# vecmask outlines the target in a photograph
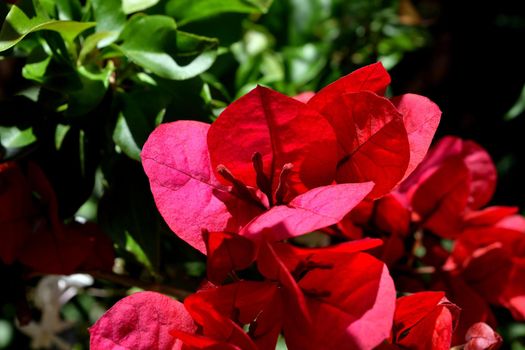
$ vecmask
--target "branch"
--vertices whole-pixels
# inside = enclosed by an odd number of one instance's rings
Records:
[[[99,279],[109,281],[113,283],[122,285],[128,287],[138,287],[145,290],[158,292],[164,294],[170,295],[180,300],[184,299],[188,296],[192,294],[192,292],[156,283],[149,283],[138,280],[128,276],[123,275],[119,275],[111,272],[95,271],[86,272],[95,278],[95,279]]]

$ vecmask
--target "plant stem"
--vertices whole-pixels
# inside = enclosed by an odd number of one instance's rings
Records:
[[[145,290],[158,292],[163,294],[167,294],[177,298],[177,299],[182,300],[188,296],[192,294],[192,292],[157,283],[149,283],[135,279],[131,277],[123,275],[119,275],[111,272],[93,271],[87,272],[96,279],[99,279],[108,281],[128,287],[138,287]]]

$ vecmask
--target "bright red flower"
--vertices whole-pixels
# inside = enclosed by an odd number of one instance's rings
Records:
[[[274,349],[280,328],[278,320],[280,315],[276,314],[270,315],[275,318],[268,322],[263,321],[269,315],[265,310],[268,304],[272,302],[277,293],[277,286],[271,283],[263,282],[240,281],[229,285],[217,287],[213,286],[207,286],[185,300],[184,305],[194,319],[201,327],[203,337],[191,339],[181,332],[172,332],[172,335],[183,340],[185,344],[200,349],[206,347],[201,347],[200,343],[203,338],[226,345],[234,346],[238,349]],[[247,334],[239,325],[250,325],[250,329]]]
[[[110,349],[152,349],[165,350],[182,349],[186,350],[209,349],[254,350],[258,349],[254,342],[239,325],[242,321],[256,319],[260,312],[257,298],[265,297],[275,291],[275,286],[260,282],[240,282],[224,287],[208,286],[185,300],[184,304],[158,293],[150,292],[136,293],[121,300],[105,313],[90,330],[90,348],[95,350]]]
[[[329,185],[335,169],[335,157],[331,158],[330,154],[335,154],[335,141],[333,133],[325,119],[311,116],[303,104],[285,96],[263,88],[257,88],[225,110],[212,126],[195,121],[181,121],[162,125],[151,134],[142,151],[143,164],[159,210],[172,230],[192,246],[204,252],[205,248],[201,230],[237,232],[252,237],[268,234],[267,239],[278,240],[307,233],[336,223],[369,193],[372,183]],[[231,120],[239,124],[230,129]],[[217,163],[216,170],[212,166],[212,162]],[[297,113],[302,109],[306,110],[301,115]],[[314,128],[318,134],[313,137]],[[218,172],[219,180],[213,173]]]
[[[391,79],[381,63],[377,63],[362,68],[338,80],[320,91],[306,103],[326,117],[336,132],[338,144],[338,157],[336,178],[337,182],[352,182],[373,181],[376,185],[371,196],[378,197],[387,193],[404,178],[409,175],[422,160],[427,151],[440,119],[441,112],[437,106],[425,97],[411,94],[403,95],[390,100],[382,97]]]
[[[253,263],[256,258],[257,250],[257,245],[251,240],[233,233],[221,232],[205,232],[204,237],[206,242],[207,262],[207,273],[209,281],[219,284],[223,282],[231,272],[246,269]]]
[[[322,249],[304,249],[274,242],[322,229],[337,223],[367,196],[375,198],[386,194],[417,166],[426,152],[441,116],[439,110],[429,99],[409,94],[392,100],[382,97],[390,78],[382,66],[378,63],[354,72],[315,94],[294,99],[262,87],[256,88],[227,107],[211,126],[196,121],[181,121],[162,125],[151,134],[142,151],[142,160],[158,208],[172,230],[192,246],[208,254],[208,278],[215,283],[239,279],[234,271],[245,270],[254,263],[266,281],[252,282],[241,281],[218,287],[210,286],[187,299],[184,305],[200,328],[198,332],[171,331],[173,335],[192,348],[249,348],[272,349],[282,329],[289,349],[350,348],[370,349],[381,343],[391,331],[395,300],[395,291],[392,280],[384,263],[360,251],[378,246],[378,240],[364,240]],[[249,325],[248,335],[238,326]],[[385,218],[384,223],[401,225]]]
[[[357,241],[343,245],[317,249],[297,248],[284,243],[262,244],[258,259],[259,270],[267,279],[280,282],[284,310],[282,314],[283,328],[287,345],[291,349],[335,349],[344,346],[362,349],[372,349],[388,336],[391,325],[394,308],[395,290],[385,265],[368,254],[358,252],[377,245],[377,241],[370,240],[362,242]],[[368,328],[372,323],[374,328]]]
[[[367,239],[326,248],[312,249],[297,248],[288,244],[261,242],[256,258],[258,270],[267,280],[254,282],[241,280],[224,286],[206,285],[185,300],[183,310],[180,304],[168,298],[161,298],[155,293],[143,293],[122,300],[104,315],[91,330],[92,337],[91,344],[93,349],[101,349],[108,346],[138,349],[150,346],[152,341],[159,342],[158,349],[167,349],[174,344],[188,350],[197,349],[247,349],[274,350],[279,333],[283,332],[289,349],[300,349],[339,348],[346,346],[362,349],[372,349],[387,337],[392,326],[395,300],[395,290],[385,265],[378,260],[360,251],[376,247],[381,241]],[[219,271],[230,265],[235,270],[245,269],[245,261],[238,264],[233,260],[217,260],[230,262],[217,264],[213,257],[222,257],[223,251],[233,247],[232,254],[248,240],[241,236],[233,236],[217,233],[206,234],[209,242],[209,269],[219,266]],[[171,342],[164,339],[167,333],[174,337]],[[247,326],[247,332],[243,332],[243,326]],[[176,339],[184,343],[173,343]]]
[[[383,67],[377,64],[361,69],[341,79],[317,93],[306,104],[263,87],[258,87],[228,106],[211,126],[199,122],[183,121],[162,125],[151,134],[142,151],[142,160],[159,210],[172,230],[188,243],[201,251],[205,251],[202,230],[236,232],[253,238],[268,235],[266,239],[279,240],[307,233],[336,223],[370,192],[370,181],[375,181],[373,196],[383,195],[393,187],[421,161],[439,121],[441,111],[426,98],[414,95],[405,95],[390,101],[376,94],[383,92],[390,79]],[[332,185],[334,180],[346,184]]]
[[[515,224],[511,225],[507,219],[503,218],[489,225],[479,225],[465,228],[457,240],[445,268],[450,273],[461,278],[486,301],[493,304],[502,305],[509,308],[515,318],[521,320],[525,320],[525,288],[522,283],[525,275],[525,230],[514,230]],[[494,216],[493,211],[485,210],[486,216]],[[476,219],[478,225],[482,222],[482,216],[478,215]],[[518,222],[514,218],[511,223]],[[521,223],[516,227],[521,229]],[[488,217],[485,222],[489,221]]]
[[[397,299],[391,343],[403,348],[414,348],[428,350],[448,350],[451,346],[452,335],[458,321],[460,310],[457,306],[447,300],[443,292],[420,292]]]
[[[200,302],[207,301],[222,314],[231,317],[240,324],[250,324],[248,333],[261,349],[274,349],[277,336],[282,328],[289,349],[304,349],[337,348],[343,345],[361,349],[371,349],[388,336],[391,325],[394,306],[395,292],[392,281],[384,264],[372,257],[359,251],[375,247],[380,244],[380,240],[362,240],[325,248],[313,249],[296,248],[288,244],[261,242],[257,259],[257,267],[267,281],[252,285],[247,282],[240,282],[199,292],[190,298],[199,298]],[[375,324],[373,329],[368,328],[368,324]]]
[[[263,87],[258,87],[228,106],[210,127],[207,138],[211,162],[217,178],[227,185],[231,185],[231,180],[225,179],[219,168],[224,167],[235,176],[237,180],[250,187],[257,188],[266,195],[270,205],[286,203],[298,195],[310,189],[330,184],[334,178],[337,163],[336,152],[336,141],[333,129],[327,121],[316,112],[299,101]]]
[[[424,227],[445,238],[455,237],[460,233],[463,223],[463,216],[487,203],[493,195],[496,182],[496,171],[495,167],[486,151],[472,141],[464,141],[458,138],[449,136],[442,139],[432,148],[423,162],[398,188],[396,195],[408,208],[418,215],[419,220]]]
[[[171,336],[169,332],[174,329],[190,333],[196,332],[197,326],[189,314],[181,303],[161,294],[152,292],[139,292],[119,301],[98,320],[89,330],[91,336],[90,341],[90,350],[126,349],[147,350],[151,349],[166,350],[183,350],[182,342]]]

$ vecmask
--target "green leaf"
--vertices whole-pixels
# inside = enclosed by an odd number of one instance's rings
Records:
[[[120,48],[127,57],[138,65],[163,78],[177,80],[183,80],[191,78],[207,70],[215,61],[217,54],[218,42],[213,39],[177,31],[175,21],[170,17],[158,15],[151,16],[137,15],[128,22],[120,37],[123,42]],[[176,56],[185,61],[186,65],[181,65],[175,60]]]
[[[14,331],[14,327],[11,323],[6,320],[2,319],[0,319],[0,348],[3,349],[8,348],[8,347],[11,343],[14,337],[15,332]]]
[[[109,85],[109,79],[114,70],[113,64],[109,61],[108,65],[101,71],[97,66],[96,68],[90,67],[90,68],[82,66],[78,68],[78,73],[82,86],[82,88],[69,93],[69,97],[68,108],[66,114],[68,116],[80,116],[85,114],[92,110],[101,102],[105,95]]]
[[[47,18],[56,18],[56,10],[55,1],[53,0],[40,0],[38,1],[33,3],[37,15]]]
[[[160,0],[122,0],[122,7],[123,11],[125,14],[129,14],[140,11],[144,10],[157,4]]]
[[[130,50],[138,51],[142,49],[146,51],[153,51],[158,50],[162,47],[171,52],[176,49],[176,32],[177,26],[174,20],[170,17],[159,15],[152,15],[150,16],[139,14],[130,19],[123,30],[120,37],[124,42],[121,47]]]
[[[99,43],[104,41],[111,40],[115,36],[115,32],[105,31],[101,31],[93,34],[87,37],[83,43],[82,48],[79,54],[78,61],[81,63],[85,61],[87,55],[93,51],[97,47]]]
[[[59,150],[62,146],[64,139],[71,127],[68,125],[58,124],[55,131],[55,146],[56,150]]]
[[[204,262],[198,261],[189,261],[184,264],[184,265],[186,272],[189,276],[196,277],[202,277],[206,271],[206,265]]]
[[[42,48],[36,48],[28,58],[28,61],[22,70],[22,76],[26,79],[35,81],[39,83],[43,83],[45,79],[45,75],[48,67],[51,61],[51,56],[47,56]]]
[[[142,263],[145,266],[150,270],[152,270],[152,264],[150,260],[142,248],[133,237],[129,232],[125,231],[126,238],[125,249],[127,251],[134,255],[138,262]]]
[[[288,66],[288,74],[292,83],[299,87],[309,82],[319,76],[322,70],[327,63],[326,57],[329,57],[320,45],[307,44],[302,46],[286,48],[284,52],[285,59]]]
[[[330,10],[331,4],[332,1],[322,0],[311,0],[307,1],[299,0],[289,0],[288,18],[287,23],[288,23],[289,43],[295,46],[318,40],[318,36],[324,34],[324,27],[323,22],[331,18],[333,15]]]
[[[55,1],[58,13],[58,18],[61,20],[80,20],[82,17],[82,8],[81,4],[79,0],[53,0]]]
[[[120,148],[124,154],[133,159],[139,161],[140,159],[140,149],[133,137],[126,120],[123,114],[120,112],[113,134],[113,140]]]
[[[4,22],[0,31],[0,52],[9,49],[15,45],[27,35],[30,33],[42,30],[51,30],[60,33],[66,41],[71,41],[82,32],[89,28],[94,27],[96,23],[92,22],[60,21],[46,19],[40,16],[29,18],[16,6],[12,6]]]
[[[279,337],[276,346],[276,350],[287,350],[287,347],[283,336],[279,335]]]
[[[135,160],[140,160],[140,150],[150,134],[156,126],[156,116],[164,110],[166,106],[172,99],[170,95],[175,92],[161,86],[153,79],[144,73],[141,73],[136,76],[138,86],[134,90],[118,95],[118,99],[120,103],[120,113],[113,134],[113,140],[128,157]]]
[[[36,81],[43,85],[46,89],[64,94],[69,94],[70,92],[82,89],[83,85],[79,74],[75,68],[68,64],[59,63],[56,56],[52,56],[50,60],[44,59],[34,62],[30,61],[27,66],[23,70],[23,74],[27,79],[31,79]],[[43,103],[49,106],[50,100],[44,100]],[[42,95],[39,95],[39,99],[41,99]]]
[[[113,34],[98,42],[100,48],[108,45],[115,41],[124,27],[127,19],[125,14],[122,9],[122,5],[121,0],[90,0],[93,8],[93,14],[96,21],[96,32],[109,32]]]
[[[104,177],[108,187],[99,203],[98,212],[99,223],[117,245],[126,250],[131,250],[137,259],[141,260],[138,246],[155,270],[159,266],[160,236],[161,231],[159,224],[162,220],[157,211],[149,187],[148,181],[143,172],[141,164],[122,155],[118,155],[107,159],[107,163],[103,164]],[[128,236],[132,237],[131,241]]]
[[[169,0],[166,6],[166,13],[176,19],[182,25],[194,21],[224,13],[232,12],[245,13],[265,13],[271,5],[272,0]]]
[[[10,148],[17,148],[26,146],[31,144],[35,142],[36,138],[33,132],[32,128],[21,130],[16,127],[0,127],[0,142],[3,147]]]
[[[505,115],[504,118],[506,120],[511,120],[515,118],[521,114],[525,111],[525,85],[524,85],[520,95],[516,102],[515,103],[509,110]]]

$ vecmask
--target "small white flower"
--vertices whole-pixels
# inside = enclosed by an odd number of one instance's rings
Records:
[[[60,316],[61,307],[78,294],[79,289],[91,285],[94,279],[91,276],[82,274],[75,274],[68,276],[64,276],[50,275],[42,278],[39,282],[35,290],[34,301],[35,306],[41,310],[42,314],[41,318],[38,322],[32,321],[27,325],[21,326],[17,323],[17,327],[25,334],[32,338],[31,345],[32,349],[50,348],[54,346],[62,350],[70,349],[72,346],[56,335],[62,332],[73,326],[71,322],[63,321]]]

